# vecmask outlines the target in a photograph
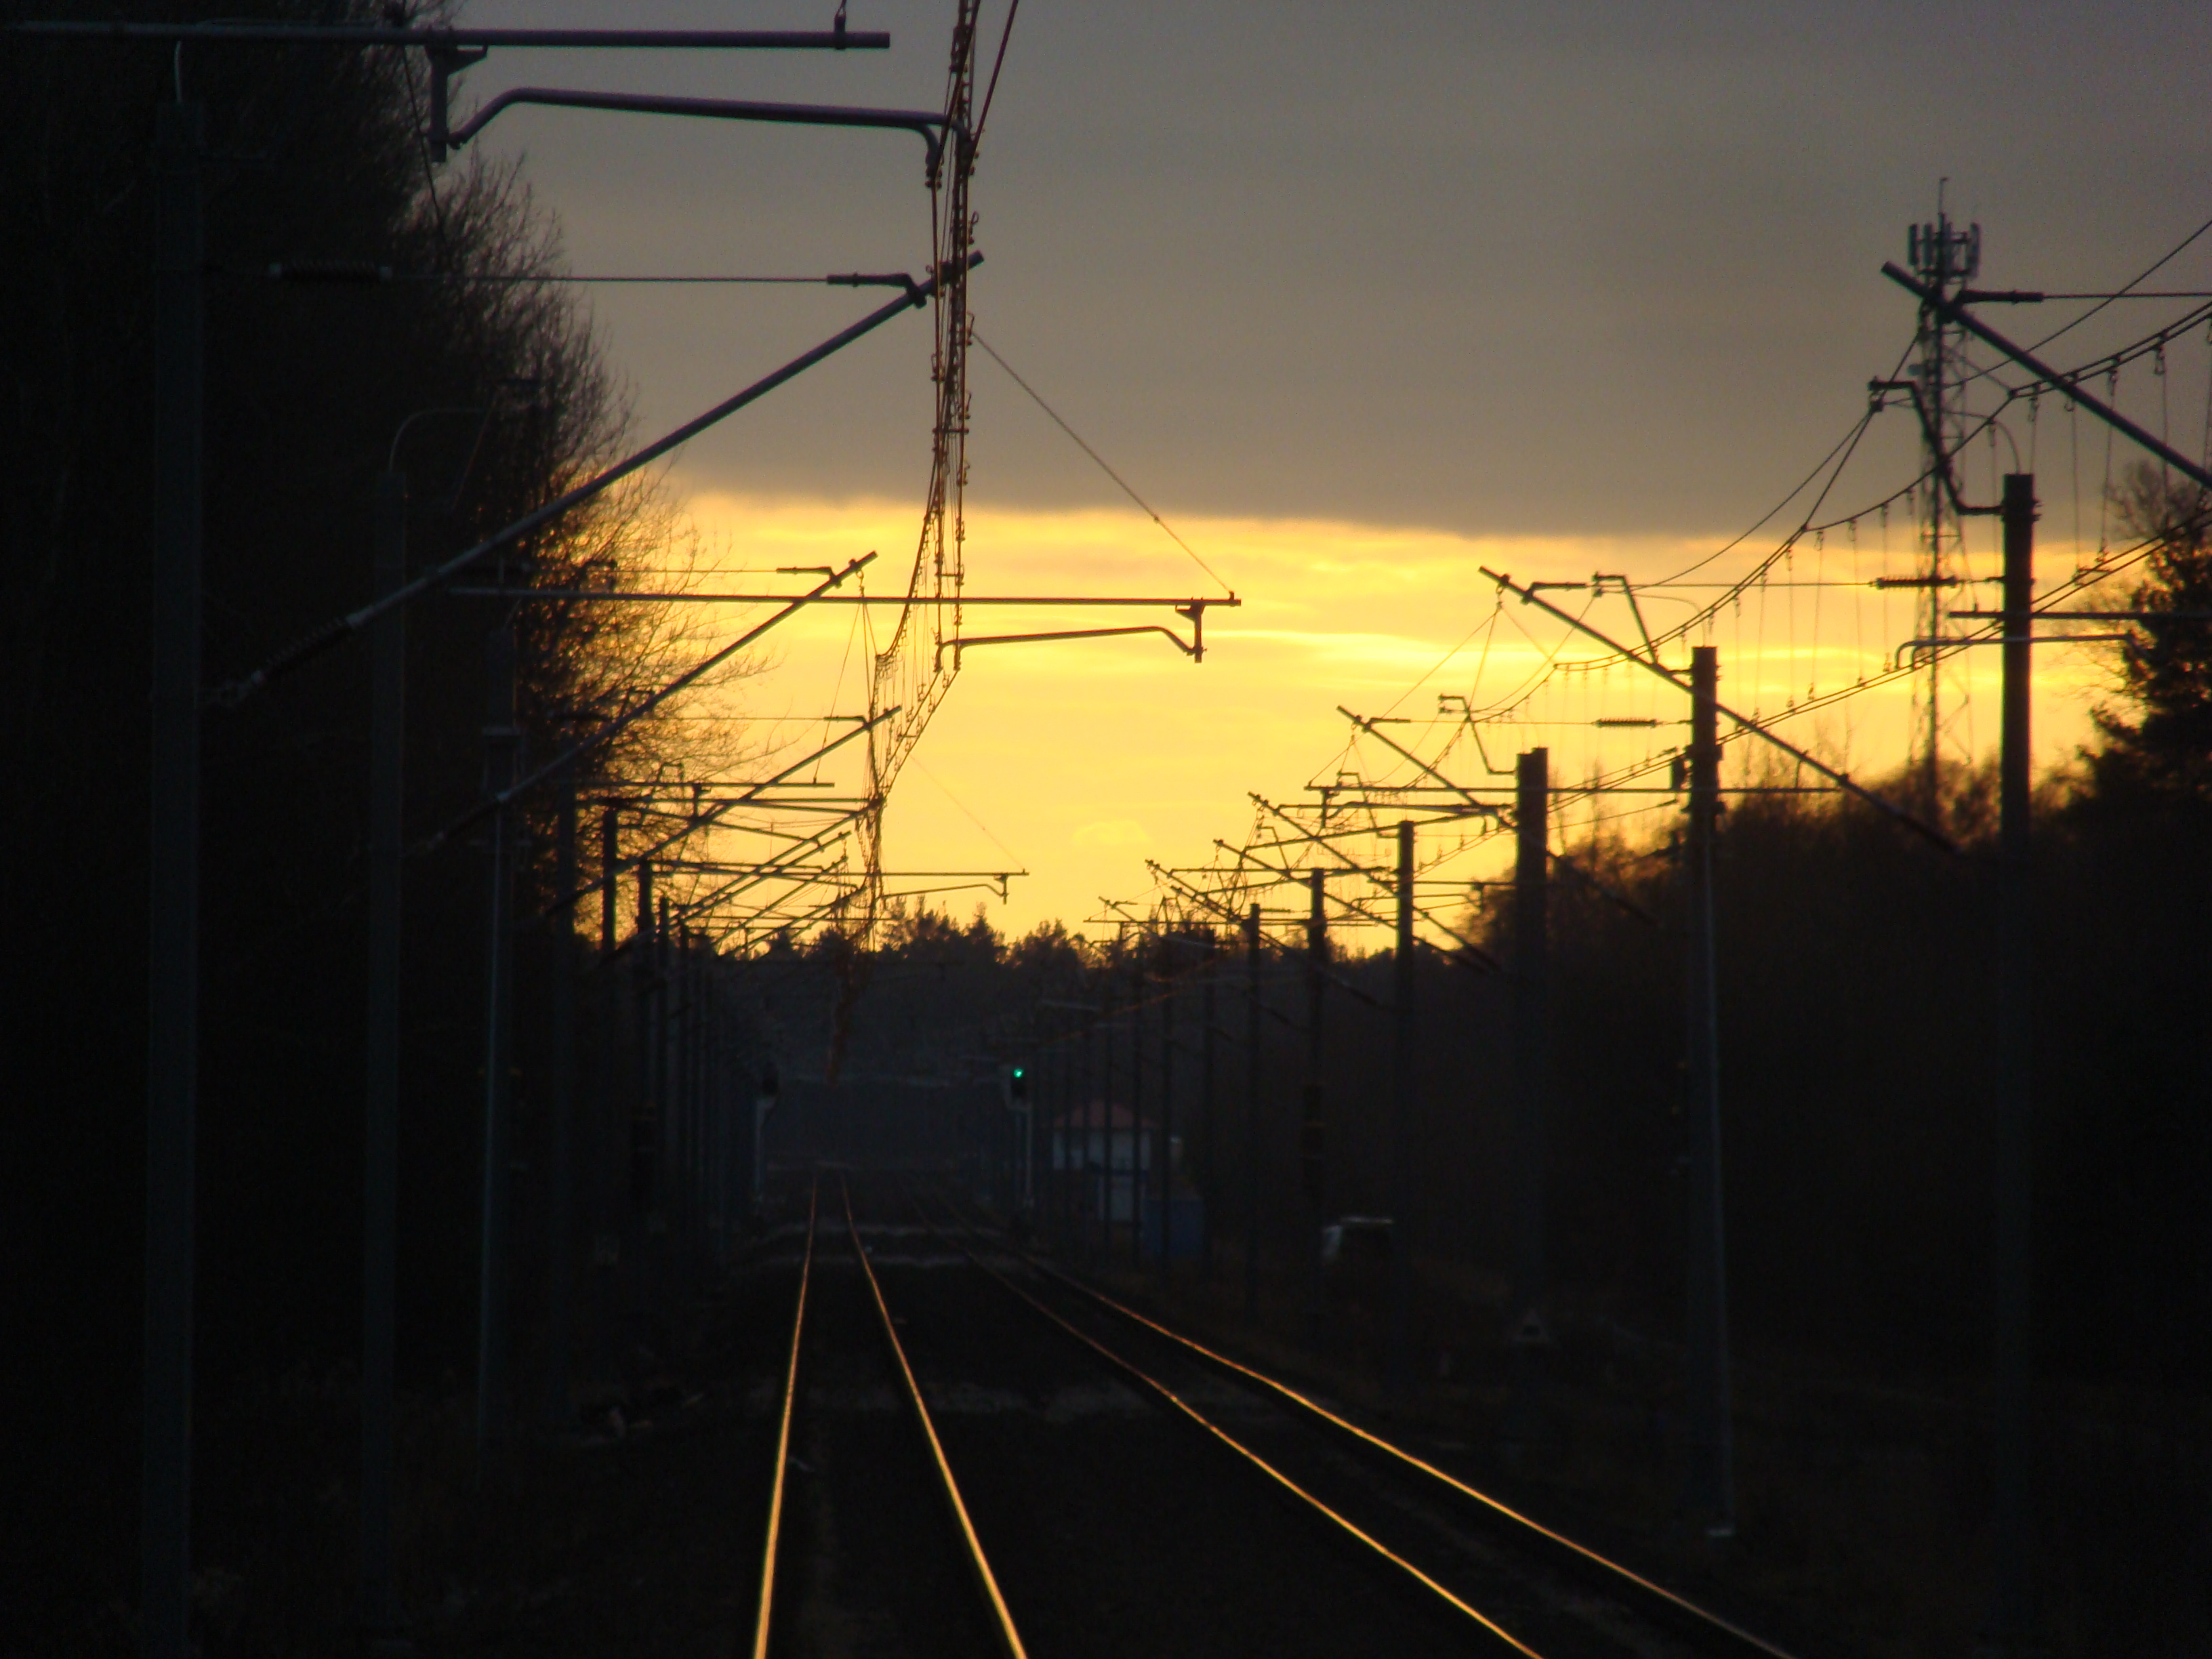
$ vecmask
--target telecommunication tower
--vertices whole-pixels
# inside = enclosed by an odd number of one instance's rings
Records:
[[[1963,527],[1953,493],[1954,460],[1963,441],[1965,427],[1965,333],[1944,319],[1935,307],[1923,301],[1919,313],[1913,370],[1923,424],[1926,499],[1917,637],[1932,640],[1942,633],[1947,592],[1964,579]],[[1954,299],[1978,273],[1982,238],[1978,223],[1960,227],[1949,219],[1943,203],[1945,181],[1940,181],[1935,220],[1914,225],[1908,229],[1908,264],[1922,282],[1947,299]],[[1939,799],[1941,750],[1943,728],[1945,653],[1929,652],[1925,681],[1915,687],[1913,720],[1922,747],[1926,805],[1932,811]],[[1963,704],[1966,688],[1959,681],[1956,702]]]

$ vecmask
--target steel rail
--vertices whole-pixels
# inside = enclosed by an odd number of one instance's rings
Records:
[[[852,1209],[848,1185],[841,1174],[840,1188],[850,1240],[879,1316],[881,1328],[901,1373],[910,1403],[926,1437],[945,1492],[957,1520],[977,1579],[993,1613],[1001,1643],[1010,1659],[1027,1659],[1026,1651],[966,1507],[866,1250],[860,1242]]]
[[[775,1455],[752,1655],[754,1659],[768,1659],[774,1592],[802,1338],[815,1242],[819,1191],[818,1170],[811,1187],[806,1238],[793,1326]]]
[[[1328,1409],[1295,1388],[1213,1349],[1145,1315],[1002,1239],[995,1246],[1110,1311],[1273,1393],[1331,1427],[1432,1479],[1644,1595],[1662,1602],[1671,1612],[1709,1633],[1720,1635],[1765,1659],[1795,1659],[1792,1655],[1744,1628],[1521,1512],[1400,1446]]]
[[[988,1264],[963,1243],[946,1237],[909,1191],[908,1196],[926,1226],[942,1241],[959,1249],[975,1267],[1052,1323],[1164,1401],[1172,1408],[1248,1462],[1252,1467],[1390,1564],[1395,1565],[1525,1659],[1542,1659],[1542,1656],[1437,1580],[1323,1501],[1218,1425],[1160,1380],[1090,1335]]]

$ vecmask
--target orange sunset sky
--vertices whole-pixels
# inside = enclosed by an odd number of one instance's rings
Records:
[[[1285,800],[1345,763],[1346,708],[1432,719],[1438,692],[1495,700],[1559,646],[1561,629],[1495,597],[1479,565],[1552,581],[1602,573],[1730,582],[1808,519],[1836,527],[1801,542],[1780,585],[1717,620],[1725,700],[1773,715],[1801,696],[1876,672],[1916,631],[1911,598],[1841,585],[1913,570],[1912,416],[1887,412],[1852,443],[1872,380],[1897,374],[1912,343],[1914,302],[1879,273],[1937,205],[1983,230],[1982,285],[2100,292],[2148,274],[2154,289],[2212,290],[2212,238],[2194,240],[2212,149],[2201,105],[2212,11],[2132,1],[2099,9],[1930,3],[1506,6],[1129,0],[1023,9],[979,156],[974,311],[984,337],[1238,592],[1243,608],[1212,614],[1202,666],[1153,637],[974,652],[887,809],[893,867],[1030,870],[992,917],[1012,931],[1145,893],[1144,859],[1195,863],[1251,826],[1250,790]],[[576,274],[783,275],[926,268],[928,199],[914,137],[522,110],[501,117],[468,155],[525,168]],[[928,471],[928,327],[918,316],[890,325],[684,449],[665,483],[698,533],[702,586],[761,586],[720,572],[836,562],[876,549],[875,592],[902,583]],[[980,353],[972,365],[969,591],[1210,594],[1218,588]],[[668,428],[842,326],[873,303],[846,289],[727,286],[579,287],[644,438]],[[891,31],[886,54],[495,54],[457,81],[457,113],[519,83],[929,108],[941,101],[948,9],[928,0],[852,0],[852,27]],[[2044,592],[2116,536],[2103,493],[2131,453],[2047,398],[2013,403],[1962,467],[1968,496],[1994,501],[2001,470],[2038,474]],[[821,715],[861,707],[849,608],[809,614],[775,633],[734,699],[765,750],[819,738]],[[1544,742],[1568,782],[1674,740],[1665,728],[1598,730],[1596,717],[1678,718],[1628,672],[1561,680],[1493,737],[1504,751]],[[2204,443],[2212,372],[2201,326],[2105,387],[2135,417],[2195,453]],[[1784,724],[1792,738],[1870,775],[1905,759],[1910,694],[1889,687]],[[2186,306],[2001,307],[1993,319],[2082,366]],[[2084,738],[2106,665],[2086,647],[2038,653],[2038,760],[2062,763]],[[820,27],[823,3],[638,0],[622,21],[656,27]],[[1985,757],[1995,739],[1995,653],[1970,651],[1946,682],[1949,753]],[[477,0],[465,19],[480,25],[604,23],[588,0]],[[975,612],[970,631],[1002,632],[1174,617]],[[1986,412],[2020,380],[1978,349],[1970,402]],[[1646,596],[1655,628],[1715,596],[1688,587]],[[1972,521],[1972,574],[1994,574],[1994,524]],[[1661,823],[1663,802],[1619,800],[1627,830]],[[1612,597],[1589,617],[1621,635],[1635,624]],[[703,644],[742,617],[690,616]]]

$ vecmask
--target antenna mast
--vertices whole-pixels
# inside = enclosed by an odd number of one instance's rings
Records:
[[[1919,313],[1914,371],[1922,404],[1926,470],[1925,555],[1917,635],[1932,639],[1943,632],[1947,591],[1963,574],[1962,525],[1946,485],[1964,433],[1963,330],[1947,321],[1935,306],[1923,301]],[[1908,228],[1908,263],[1915,274],[1945,299],[1953,299],[1978,274],[1982,234],[1978,222],[1960,228],[1949,219],[1943,203],[1948,179],[1940,181],[1936,219]],[[1925,684],[1915,689],[1914,725],[1922,735],[1925,810],[1934,811],[1939,799],[1943,652],[1929,652]]]

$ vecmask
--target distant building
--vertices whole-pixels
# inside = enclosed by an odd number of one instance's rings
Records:
[[[1159,1249],[1159,1207],[1152,1154],[1158,1126],[1118,1104],[1103,1107],[1096,1102],[1073,1107],[1048,1123],[1048,1166],[1054,1186],[1072,1187],[1075,1207],[1095,1220],[1103,1212],[1111,1227],[1139,1226],[1141,1253],[1152,1255]],[[1204,1206],[1197,1193],[1182,1189],[1170,1194],[1170,1249],[1177,1258],[1200,1254],[1204,1233]],[[1171,1182],[1178,1184],[1181,1139],[1171,1136],[1168,1151]]]
[[[1097,1103],[1073,1108],[1050,1122],[1050,1167],[1057,1178],[1085,1177],[1083,1206],[1095,1215],[1100,1206],[1095,1187],[1103,1182],[1106,1188],[1106,1213],[1114,1224],[1126,1224],[1139,1213],[1149,1190],[1154,1126],[1148,1121],[1135,1119],[1127,1107],[1116,1104],[1102,1109]]]

